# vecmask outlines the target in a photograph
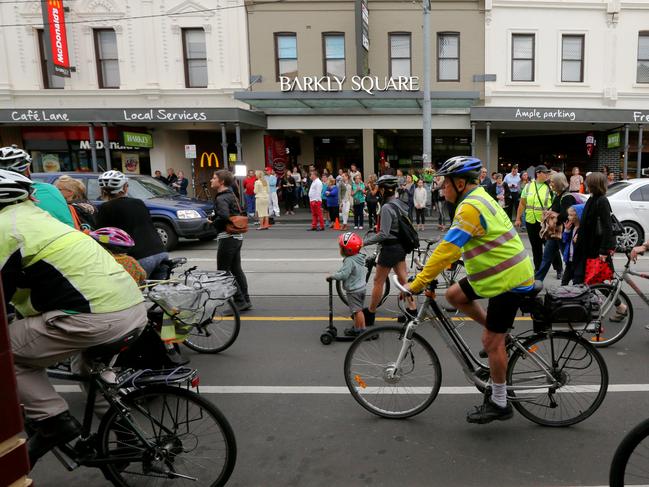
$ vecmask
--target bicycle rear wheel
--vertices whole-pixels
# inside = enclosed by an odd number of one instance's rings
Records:
[[[342,284],[342,281],[336,280],[336,291],[339,297],[344,304],[348,306],[348,302],[345,291]],[[389,295],[391,286],[389,276],[388,276],[384,284],[384,288],[383,295],[381,299],[378,304],[379,307],[386,301]],[[370,278],[372,274],[372,270],[368,270],[366,277],[366,283],[370,283]]]
[[[466,270],[464,264],[462,260],[458,260],[452,264],[449,268],[444,270],[442,274],[443,279],[439,288],[449,288],[453,284],[457,282],[461,279],[466,276]]]
[[[115,462],[104,465],[102,471],[108,480],[118,487],[128,487],[176,485],[198,485],[216,487],[224,486],[234,469],[237,451],[235,437],[227,420],[214,405],[196,393],[177,387],[157,385],[133,391],[122,399],[129,410],[130,420],[153,447],[146,447],[120,412],[113,408],[106,413],[98,429],[97,438],[98,456],[115,458]]]
[[[227,349],[235,342],[240,330],[240,317],[239,312],[233,300],[229,299],[221,305],[216,308],[212,320],[205,325],[197,326],[193,327],[186,339],[183,343],[189,348],[200,353],[218,353]]]
[[[649,485],[649,466],[646,459],[649,458],[649,419],[640,423],[627,434],[618,447],[614,455],[611,466],[609,482],[611,487],[621,487],[631,485]]]
[[[606,347],[615,343],[624,337],[629,330],[633,321],[633,306],[628,296],[622,291],[620,291],[618,297],[621,303],[627,306],[627,312],[625,316],[620,316],[617,312],[614,303],[609,306],[609,300],[615,292],[615,287],[607,284],[598,284],[590,286],[591,290],[597,294],[600,298],[601,306],[609,307],[608,312],[605,316],[600,315],[601,327],[602,329],[600,334],[591,333],[585,332],[582,336],[590,341],[596,347]],[[612,321],[616,318],[621,318],[621,321]]]
[[[344,370],[346,384],[355,400],[367,410],[381,417],[397,419],[411,417],[425,410],[436,399],[441,383],[441,369],[438,357],[429,343],[422,337],[416,333],[399,370],[394,371],[394,364],[399,354],[403,341],[403,327],[395,326],[384,326],[366,331],[353,342],[345,357]]]
[[[602,403],[606,394],[608,385],[608,374],[606,365],[600,353],[587,341],[573,333],[556,332],[548,334],[538,334],[531,337],[522,344],[531,355],[526,354],[517,349],[509,360],[507,375],[507,385],[533,387],[527,391],[510,392],[513,406],[525,417],[534,422],[546,426],[567,426],[583,421],[594,413]],[[551,372],[552,379],[547,376],[546,370],[541,363]],[[555,388],[551,386],[555,381],[560,385]]]

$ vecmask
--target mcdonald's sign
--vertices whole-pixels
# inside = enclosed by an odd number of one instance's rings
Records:
[[[70,77],[70,64],[68,54],[68,44],[66,30],[64,11],[63,0],[42,0],[42,11],[43,21],[45,29],[44,36],[46,47],[49,53],[48,58],[48,63],[52,70],[52,74],[61,77]]]
[[[207,153],[209,152],[202,152],[200,159],[200,168],[208,167],[220,168],[220,163],[217,155],[213,152]],[[214,163],[214,166],[211,164]]]

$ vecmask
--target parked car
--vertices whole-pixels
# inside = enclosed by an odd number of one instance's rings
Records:
[[[607,194],[613,213],[623,225],[624,229],[623,234],[617,237],[619,247],[632,247],[643,243],[649,234],[649,179],[635,179],[615,182],[607,189]]]
[[[166,249],[171,250],[176,247],[179,238],[196,239],[207,241],[214,239],[216,235],[214,227],[208,223],[207,216],[213,211],[213,206],[210,202],[202,201],[180,195],[175,191],[152,177],[143,175],[128,175],[129,181],[129,196],[143,200],[149,210],[155,226]],[[66,174],[84,182],[89,200],[98,205],[102,204],[98,182],[98,173],[64,173],[54,172],[52,173],[34,173],[30,176],[35,180],[53,184],[61,175]]]

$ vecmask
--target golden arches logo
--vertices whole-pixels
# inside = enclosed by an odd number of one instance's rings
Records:
[[[208,153],[203,151],[200,158],[200,168],[208,167],[212,167],[212,162],[214,162],[214,167],[219,169],[220,163],[217,154],[213,152]],[[207,163],[207,166],[204,164]]]
[[[51,8],[56,8],[61,9],[62,7],[62,0],[48,0],[48,3]]]

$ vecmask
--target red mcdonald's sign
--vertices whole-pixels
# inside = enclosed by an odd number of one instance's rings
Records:
[[[49,54],[48,59],[52,66],[52,74],[57,76],[66,77],[70,77],[70,68],[66,30],[64,14],[63,0],[42,0],[42,10],[45,32],[49,32],[49,36],[44,34],[44,37]]]

